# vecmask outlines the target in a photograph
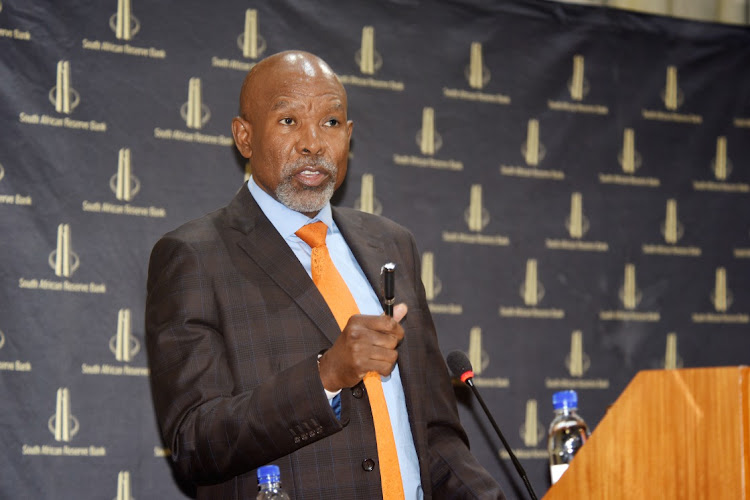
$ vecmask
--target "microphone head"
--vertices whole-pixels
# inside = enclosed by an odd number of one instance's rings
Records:
[[[454,377],[458,378],[463,382],[465,382],[469,379],[474,377],[471,363],[466,355],[461,351],[456,350],[449,353],[447,357],[447,364]]]

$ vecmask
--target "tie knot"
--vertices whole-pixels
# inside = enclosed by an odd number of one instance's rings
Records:
[[[326,236],[328,227],[322,221],[318,221],[304,226],[298,230],[295,234],[305,242],[312,248],[320,247],[325,245]]]

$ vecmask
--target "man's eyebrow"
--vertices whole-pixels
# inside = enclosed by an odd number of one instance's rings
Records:
[[[279,100],[274,103],[271,109],[271,111],[275,111],[281,109],[290,107],[290,102],[282,99],[283,100]]]

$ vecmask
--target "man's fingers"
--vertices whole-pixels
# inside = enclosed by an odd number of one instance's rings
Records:
[[[377,362],[373,361],[370,367],[365,374],[371,372],[375,372],[383,376],[389,376],[395,367],[395,363]]]
[[[401,322],[408,312],[408,308],[405,303],[400,303],[395,305],[393,311],[393,317],[396,322]]]
[[[368,353],[368,357],[370,361],[384,362],[386,363],[395,364],[398,359],[398,352],[394,349],[386,347],[375,347]]]

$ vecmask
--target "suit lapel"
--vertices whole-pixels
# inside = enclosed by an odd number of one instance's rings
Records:
[[[383,244],[385,235],[375,233],[371,228],[365,226],[359,214],[355,212],[345,212],[333,207],[333,217],[347,244],[354,255],[357,262],[362,269],[371,286],[375,292],[381,304],[383,303],[382,287],[380,281],[380,270],[382,265],[386,263],[387,256]]]
[[[262,212],[244,183],[238,193],[226,209],[227,230],[232,232],[231,239],[286,293],[297,303],[300,308],[316,325],[332,344],[340,333],[340,329],[318,290],[286,242]],[[244,258],[237,263],[238,267],[243,267]]]
[[[397,264],[396,289],[396,301],[399,302],[399,289],[404,300],[406,293],[411,293],[411,285],[407,281],[405,273],[398,273],[398,266],[404,265],[399,258],[400,254],[392,242],[394,236],[389,233],[378,232],[371,224],[367,224],[359,212],[338,210],[334,207],[333,216],[336,223],[382,305],[384,300],[381,278],[381,268],[383,264],[392,261]],[[406,336],[398,348],[399,356],[398,365],[405,393],[408,394],[409,379],[408,381],[409,363],[408,340]],[[376,227],[383,228],[380,224]]]

